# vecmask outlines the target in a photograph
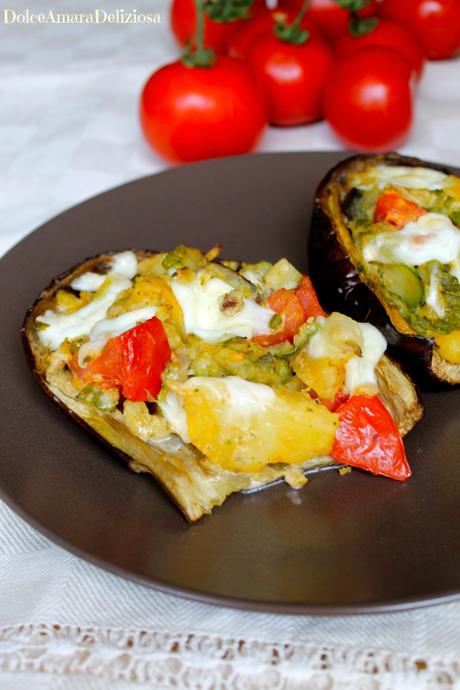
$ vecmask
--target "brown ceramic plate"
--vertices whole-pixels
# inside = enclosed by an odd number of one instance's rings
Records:
[[[41,392],[25,363],[18,332],[26,309],[51,278],[86,257],[107,249],[152,247],[162,250],[182,241],[205,249],[220,240],[227,256],[251,260],[285,256],[306,270],[306,246],[312,199],[318,180],[345,155],[330,153],[268,154],[228,159],[179,168],[134,182],[90,200],[51,220],[11,250],[0,262],[0,293],[2,297],[2,337],[0,341],[1,395],[0,491],[3,498],[25,519],[62,546],[107,569],[152,587],[212,603],[272,612],[323,614],[391,610],[444,601],[460,596],[460,390],[426,395],[426,416],[405,442],[414,476],[406,485],[356,471],[340,478],[335,470],[316,474],[303,490],[296,492],[283,484],[252,495],[234,495],[210,516],[191,528],[151,477],[133,475],[120,461],[76,426]]]

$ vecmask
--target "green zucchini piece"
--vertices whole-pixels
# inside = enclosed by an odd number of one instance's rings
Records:
[[[380,269],[381,278],[386,288],[401,298],[408,308],[412,309],[418,306],[422,301],[424,294],[423,284],[416,271],[404,264],[383,264]]]

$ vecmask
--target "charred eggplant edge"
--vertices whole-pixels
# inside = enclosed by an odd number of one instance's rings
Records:
[[[389,354],[401,363],[406,371],[426,390],[444,389],[460,383],[460,365],[454,365],[442,359],[432,338],[427,338],[406,332],[412,330],[403,317],[382,302],[369,285],[364,271],[360,271],[349,256],[343,240],[350,233],[343,220],[342,210],[330,208],[338,199],[331,198],[335,190],[334,184],[357,164],[364,164],[368,161],[412,167],[427,167],[448,174],[457,174],[447,167],[412,157],[402,156],[396,153],[375,155],[357,155],[346,159],[330,170],[318,187],[315,197],[309,237],[309,272],[321,303],[327,311],[341,311],[359,321],[368,321],[377,327],[387,339],[389,346]]]

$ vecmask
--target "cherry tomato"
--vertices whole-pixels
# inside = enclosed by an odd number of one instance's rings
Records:
[[[287,126],[313,122],[322,118],[322,99],[325,82],[332,70],[335,61],[333,53],[326,41],[318,36],[311,36],[304,44],[298,45],[283,41],[269,31],[262,34],[255,41],[249,53],[248,62],[263,88],[268,101],[269,122],[276,125]]]
[[[171,161],[186,162],[209,158],[246,153],[255,147],[263,132],[267,121],[265,100],[244,62],[218,55],[215,64],[210,67],[187,67],[178,61],[162,67],[149,78],[141,94],[140,117],[146,139],[157,152]]]
[[[331,41],[334,41],[347,32],[350,15],[349,11],[342,7],[334,0],[313,0],[308,12],[308,17],[316,24],[323,35]],[[365,8],[356,14],[361,17],[367,17],[376,13],[377,9],[377,2],[373,1]],[[298,11],[303,4],[303,0],[281,0],[280,5]]]
[[[339,62],[332,76],[326,85],[324,103],[325,116],[335,133],[346,145],[360,149],[383,151],[396,148],[405,141],[411,129],[413,108],[410,81],[411,70],[404,58],[394,51],[386,48],[376,47],[368,47],[355,52]]]
[[[118,387],[126,399],[136,402],[145,401],[152,401],[157,397],[162,385],[161,375],[170,359],[171,353],[167,337],[161,321],[157,317],[153,317],[147,321],[109,340],[104,347],[102,351],[88,366],[81,368],[74,361],[70,368],[84,381],[97,384],[102,389]]]
[[[275,24],[279,22],[293,22],[296,16],[296,12],[286,9],[278,8],[274,10],[265,9],[260,11],[252,18],[238,23],[231,32],[228,39],[228,54],[232,57],[246,59],[256,38],[267,31],[272,30]],[[319,35],[320,31],[308,15],[303,20],[301,26],[309,31],[310,35]]]
[[[382,0],[379,12],[382,17],[395,21],[399,21],[414,33],[428,58],[433,60],[444,59],[454,56],[460,52],[460,0]]]
[[[172,31],[180,45],[185,45],[193,40],[196,30],[196,15],[195,0],[173,0],[171,7],[171,13],[170,18]],[[230,34],[235,27],[245,21],[244,19],[236,18],[230,21],[223,22],[212,19],[205,13],[204,34],[206,47],[212,48],[219,53],[225,53],[227,48],[227,41]],[[263,8],[265,4],[263,0],[254,0],[251,9]]]
[[[338,462],[367,470],[374,474],[382,475],[402,482],[411,476],[411,471],[408,464],[402,439],[392,417],[378,396],[354,395],[346,402],[337,408],[336,412],[339,416],[339,425],[331,455]]]
[[[374,217],[376,222],[385,221],[393,225],[397,228],[402,228],[408,223],[417,219],[427,212],[422,207],[415,203],[406,199],[396,191],[389,190],[378,197]]]
[[[382,19],[380,19],[376,28],[363,35],[355,37],[348,33],[340,38],[335,45],[335,50],[338,57],[342,58],[362,48],[372,46],[380,46],[395,50],[402,55],[413,69],[419,81],[423,70],[424,62],[424,54],[421,47],[411,32],[402,25]]]

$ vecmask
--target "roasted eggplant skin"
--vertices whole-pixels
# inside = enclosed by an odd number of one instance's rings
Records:
[[[424,390],[441,390],[460,384],[460,366],[451,364],[441,359],[433,339],[401,332],[401,324],[396,325],[383,304],[366,282],[366,276],[351,260],[342,240],[344,232],[348,233],[343,220],[344,209],[338,193],[338,186],[351,170],[371,164],[403,165],[409,167],[426,167],[451,175],[457,175],[455,171],[440,165],[426,162],[417,158],[402,156],[396,153],[377,155],[359,155],[346,159],[330,170],[319,185],[315,197],[309,236],[309,273],[322,305],[327,311],[340,311],[359,321],[369,322],[381,330],[389,345],[388,353],[402,364],[404,368]]]

